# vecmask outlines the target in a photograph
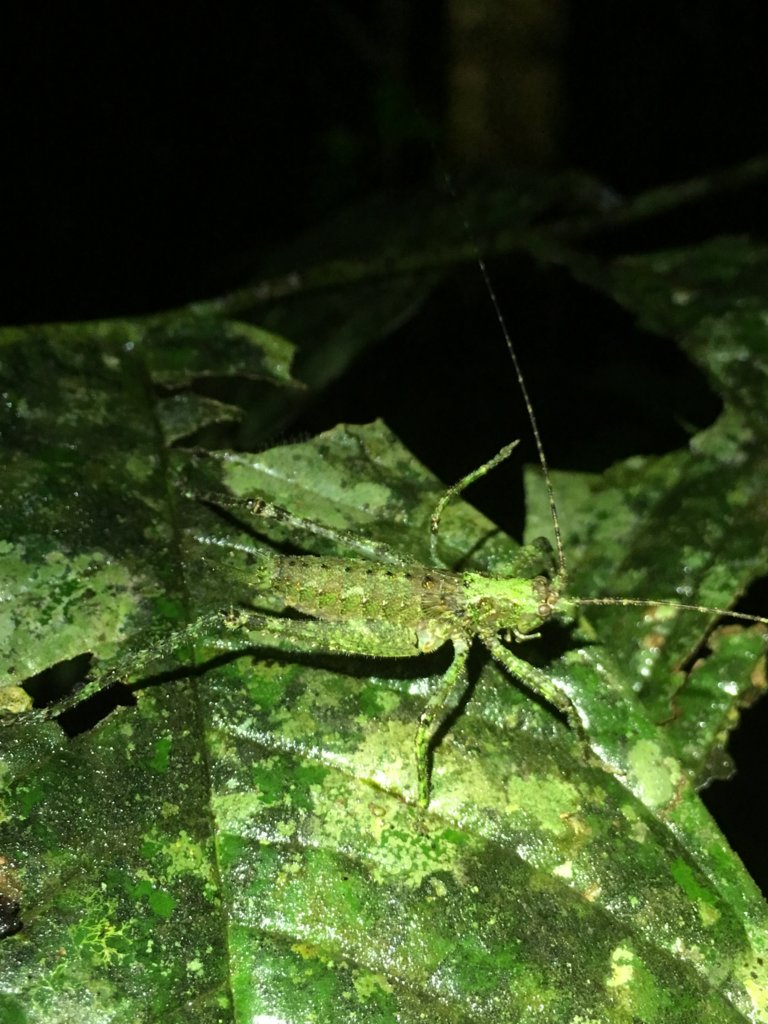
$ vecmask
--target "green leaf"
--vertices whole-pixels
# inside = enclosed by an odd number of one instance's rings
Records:
[[[184,594],[167,555],[175,530],[174,496],[168,493],[167,442],[222,417],[222,408],[188,391],[183,426],[179,412],[180,392],[166,392],[170,369],[176,386],[214,370],[219,375],[260,375],[281,386],[289,382],[290,345],[283,339],[249,327],[235,346],[225,323],[218,338],[228,354],[223,362],[220,348],[210,347],[210,323],[200,333],[193,317],[168,315],[141,321],[107,321],[88,324],[5,329],[0,335],[0,372],[3,378],[2,432],[7,453],[0,505],[0,574],[4,590],[0,619],[2,645],[0,688],[12,686],[59,663],[83,655],[108,656],[123,635],[159,618],[177,619],[183,614]]]
[[[23,929],[0,943],[0,1020],[30,1024],[98,1019],[113,1022],[473,1021],[690,1024],[768,1020],[766,906],[697,798],[692,782],[722,741],[736,710],[736,693],[747,693],[760,656],[747,629],[718,634],[692,686],[674,677],[677,664],[708,625],[678,626],[676,616],[585,606],[583,623],[530,642],[527,655],[595,708],[595,725],[621,755],[621,736],[610,735],[612,719],[651,738],[625,749],[634,788],[590,758],[562,719],[476,652],[471,693],[457,708],[433,753],[433,801],[427,813],[414,805],[414,734],[425,701],[446,666],[445,651],[426,658],[380,659],[259,649],[220,651],[221,621],[197,616],[250,600],[248,571],[254,559],[278,545],[355,557],[376,542],[421,561],[429,558],[429,517],[443,488],[381,424],[336,429],[312,441],[260,453],[190,454],[172,443],[230,414],[190,395],[185,409],[166,389],[214,373],[264,373],[273,356],[249,330],[245,348],[206,359],[208,328],[151,337],[114,323],[107,329],[70,328],[7,335],[2,353],[9,488],[4,492],[3,671],[14,700],[23,682],[38,706],[4,725],[0,842],[9,874],[0,891],[20,903]],[[692,583],[685,600],[730,602],[765,566],[752,557],[765,476],[757,442],[729,409],[719,426],[682,453],[620,466],[604,479],[560,480],[575,593],[674,596],[681,576]],[[445,513],[438,552],[446,563],[501,572],[517,548],[472,507],[455,500]],[[325,535],[279,521],[235,520],[189,494],[259,495],[327,528]],[[111,714],[91,727],[105,682],[127,681]],[[661,688],[636,693],[649,664]],[[90,657],[92,681],[75,693],[65,665],[81,684]],[[732,510],[745,515],[744,538],[733,537]],[[95,700],[53,719],[59,708],[95,693]],[[693,714],[707,724],[703,742],[689,724]],[[683,711],[672,724],[668,719],[673,694]],[[352,530],[363,542],[331,536]]]
[[[602,272],[602,285],[638,316],[644,326],[672,336],[709,377],[711,385],[724,400],[724,410],[713,426],[692,437],[687,448],[660,458],[633,457],[599,477],[554,475],[570,558],[572,591],[584,597],[607,595],[678,601],[728,608],[745,593],[750,583],[768,573],[768,548],[765,543],[766,454],[764,409],[768,398],[765,296],[768,249],[747,239],[725,237],[685,249],[617,259]],[[609,629],[617,651],[650,714],[678,741],[678,754],[702,781],[730,773],[724,750],[728,735],[738,722],[738,707],[748,704],[765,689],[763,627],[746,630],[729,627],[708,637],[713,618],[660,607],[656,610],[608,608],[591,611],[598,634]],[[526,530],[545,529],[546,503],[540,475],[535,468],[527,476],[530,507],[536,510]],[[712,656],[689,667],[706,636]]]

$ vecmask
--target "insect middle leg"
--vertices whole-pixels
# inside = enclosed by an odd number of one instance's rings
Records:
[[[658,751],[657,756],[667,759],[664,773],[667,778],[677,752],[667,746],[659,727],[642,712],[636,701],[628,700],[623,692],[604,675],[595,675],[590,684],[583,677],[578,690],[572,695],[564,689],[564,684],[548,676],[541,670],[516,656],[494,636],[483,636],[482,640],[496,660],[528,688],[564,714],[580,746],[585,763],[595,765],[622,781],[647,807],[664,807],[668,797],[660,798],[656,805],[653,786],[647,786],[648,772],[638,772],[633,765],[633,751],[639,750],[638,744],[646,744],[642,749]]]
[[[445,717],[446,709],[451,705],[453,697],[463,695],[468,685],[466,666],[470,645],[464,637],[452,637],[454,653],[453,660],[443,675],[438,688],[430,697],[421,714],[415,740],[415,754],[417,770],[417,800],[420,806],[427,809],[430,797],[429,748],[435,734]]]
[[[349,620],[342,622],[268,615],[242,609],[210,613],[133,653],[130,660],[130,674],[133,678],[156,669],[163,660],[183,652],[187,658],[193,645],[204,651],[243,653],[254,647],[301,654],[334,654],[386,658],[414,657],[420,655],[415,636],[401,626],[381,621]],[[469,644],[465,637],[453,638],[454,656],[437,689],[430,697],[420,716],[414,741],[417,787],[417,803],[424,808],[428,807],[430,790],[428,757],[430,744],[455,693],[462,694],[467,685],[466,666]],[[117,674],[123,677],[128,673],[117,670]]]
[[[405,644],[401,627],[381,622],[357,622],[353,620],[342,624],[313,619],[301,620],[254,615],[246,612],[231,613],[227,628],[238,632],[242,630],[249,643],[261,643],[283,650],[308,653],[333,653],[379,657],[415,656],[419,651]],[[424,809],[428,808],[430,796],[429,747],[453,700],[463,694],[467,686],[466,667],[470,644],[464,636],[451,637],[454,655],[436,690],[429,698],[420,716],[414,742],[417,783],[417,803]],[[224,638],[224,649],[237,649],[236,636]]]
[[[544,698],[552,706],[565,715],[570,725],[580,734],[582,727],[581,717],[578,709],[569,696],[543,671],[512,653],[495,635],[482,637],[482,642],[490,651],[494,659],[514,677],[518,679],[533,692]]]

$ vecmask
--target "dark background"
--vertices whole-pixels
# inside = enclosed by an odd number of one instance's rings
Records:
[[[525,167],[546,172],[575,166],[593,173],[619,196],[724,167],[768,150],[767,5],[743,0],[687,0],[671,3],[486,0],[486,4],[419,0],[306,0],[298,5],[275,0],[241,5],[127,6],[23,8],[3,12],[1,204],[5,260],[0,318],[5,324],[143,313],[218,293],[258,277],[270,254],[333,213],[376,192],[396,197],[423,186],[437,192],[439,152],[460,183]],[[614,305],[573,285],[561,274],[536,275],[531,267],[509,262],[491,266],[520,353],[552,465],[594,470],[630,453],[665,451],[686,439],[682,424],[704,425],[719,409],[704,380],[663,340],[644,334]],[[452,481],[512,437],[528,433],[506,354],[475,267],[466,269],[444,285],[403,329],[369,354],[294,425],[297,434],[381,414],[431,468]],[[706,794],[725,831],[765,890],[768,880],[761,825],[766,707],[748,713],[731,746],[740,770],[735,782],[714,785]],[[722,231],[766,234],[766,189],[756,186],[598,240],[604,253],[686,244]],[[519,528],[519,462],[478,486],[475,501],[512,530]]]

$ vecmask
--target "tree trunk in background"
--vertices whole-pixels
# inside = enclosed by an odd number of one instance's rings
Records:
[[[449,65],[447,73],[447,117],[449,144],[452,158],[463,164],[488,166],[518,164],[543,168],[557,161],[561,110],[561,54],[566,32],[566,3],[562,0],[449,0],[447,38]]]

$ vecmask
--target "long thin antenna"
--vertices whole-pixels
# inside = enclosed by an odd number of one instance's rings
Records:
[[[762,624],[768,626],[768,618],[752,614],[738,612],[730,609],[716,608],[694,604],[690,604],[669,600],[662,600],[627,598],[572,598],[568,598],[573,604],[584,605],[639,607],[668,607],[680,610],[727,616],[742,621]]]
[[[497,320],[509,352],[532,431],[544,477],[554,534],[561,581],[561,585],[566,582],[567,572],[561,530],[549,468],[537,421],[508,327],[500,306],[492,281],[475,235],[449,171],[435,149],[436,157],[447,188],[458,211],[467,237],[471,245]],[[686,611],[726,616],[744,622],[750,622],[768,626],[768,617],[738,612],[732,610],[666,600],[659,600],[628,598],[578,598],[570,597],[570,601],[576,605],[642,607],[668,607]],[[495,464],[508,454],[512,446],[508,446],[482,470]],[[471,474],[446,496],[443,503],[475,476]],[[433,534],[436,529],[433,516]],[[442,508],[442,504],[438,509],[438,518]]]
[[[467,236],[474,250],[477,263],[513,364],[516,377],[522,395],[535,442],[545,482],[552,522],[561,582],[565,582],[567,574],[560,524],[555,501],[555,496],[546,456],[537,421],[508,327],[505,319],[483,256],[461,200],[455,188],[451,175],[445,166],[440,165],[446,186],[459,212]]]

